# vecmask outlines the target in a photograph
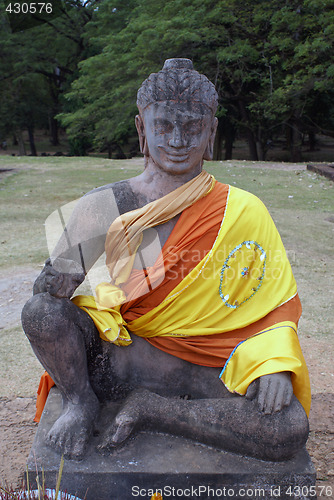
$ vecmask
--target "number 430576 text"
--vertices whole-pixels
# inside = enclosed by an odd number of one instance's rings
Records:
[[[49,14],[52,13],[52,3],[39,3],[41,2],[35,3],[34,2],[28,3],[20,3],[9,3],[7,7],[6,6],[6,11],[11,14],[38,14],[45,13]]]

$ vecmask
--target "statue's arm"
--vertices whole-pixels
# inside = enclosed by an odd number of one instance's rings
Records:
[[[53,252],[52,257],[47,259],[41,273],[37,278],[33,287],[33,294],[47,292],[56,297],[61,298],[71,298],[75,290],[84,280],[86,275],[89,270],[104,252],[104,245],[105,237],[93,238],[68,248],[62,252]],[[55,248],[60,250],[60,244]]]
[[[33,289],[34,295],[40,293],[47,292],[56,297],[63,298],[71,298],[75,290],[84,280],[87,273],[103,253],[104,249],[106,234],[110,224],[118,215],[117,206],[109,201],[112,197],[112,190],[102,190],[85,196],[78,201],[50,257],[46,260],[43,270],[36,280]]]
[[[292,399],[293,391],[290,372],[281,372],[277,373],[271,374],[260,377],[251,383],[246,394],[246,398],[251,399],[257,398],[259,410],[265,414],[271,414],[277,412],[290,405]]]
[[[249,399],[257,399],[258,406],[259,410],[265,414],[272,414],[280,411],[285,407],[289,406],[292,400],[293,392],[293,388],[291,380],[291,372],[285,371],[262,376],[252,382],[248,388],[245,396]],[[259,226],[259,217],[261,217],[261,231],[265,232],[269,231],[274,234],[277,230],[274,223],[263,202],[253,195],[248,195],[248,206],[249,220],[252,226],[249,230],[254,231],[254,234],[257,234]]]
[[[43,270],[36,280],[33,287],[33,294],[35,295],[39,293],[47,292],[56,297],[61,298],[70,298],[76,289],[85,279],[85,273],[78,267],[79,272],[75,273],[74,272],[68,273],[57,271],[53,266],[49,257],[45,263]],[[72,267],[76,264],[72,261]]]

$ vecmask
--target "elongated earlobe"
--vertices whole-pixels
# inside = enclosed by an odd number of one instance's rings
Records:
[[[146,138],[145,130],[143,121],[140,115],[136,115],[135,119],[135,123],[138,134],[139,140],[140,149],[141,153],[145,155],[145,156],[149,156],[149,152],[147,143]]]
[[[211,134],[209,138],[208,143],[203,156],[203,160],[211,161],[213,157],[213,153],[214,143],[216,132],[218,124],[218,119],[215,117],[212,124]]]

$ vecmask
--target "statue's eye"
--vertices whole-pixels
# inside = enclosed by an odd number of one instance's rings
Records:
[[[173,130],[173,124],[169,121],[165,119],[161,119],[159,118],[154,120],[154,130],[156,134],[171,133]]]
[[[191,120],[187,122],[186,122],[184,126],[184,130],[186,133],[194,135],[199,134],[202,128],[202,125],[200,120]]]

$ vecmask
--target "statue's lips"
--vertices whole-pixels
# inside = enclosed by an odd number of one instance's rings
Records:
[[[164,148],[160,147],[159,149],[165,154],[172,160],[176,162],[180,162],[184,161],[188,158],[190,151],[191,150],[175,151],[170,151]]]

